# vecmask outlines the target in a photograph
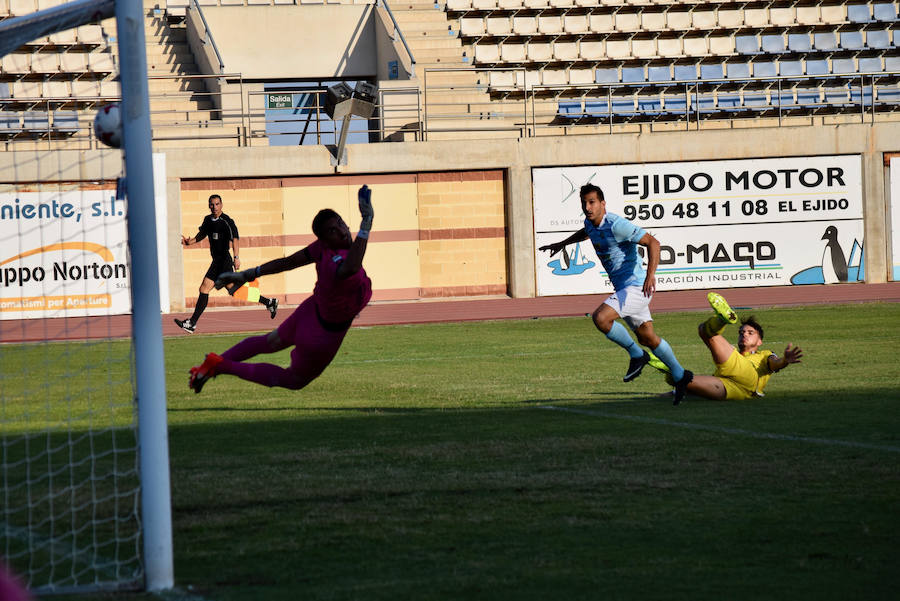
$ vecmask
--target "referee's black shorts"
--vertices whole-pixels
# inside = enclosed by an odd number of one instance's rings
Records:
[[[233,261],[230,255],[226,255],[221,257],[214,257],[204,277],[208,278],[214,282],[220,274],[227,272],[233,271],[234,267]]]

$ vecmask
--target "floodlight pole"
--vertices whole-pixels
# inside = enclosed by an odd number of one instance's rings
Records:
[[[154,189],[152,155],[152,140],[149,107],[143,5],[136,0],[115,0],[122,100],[121,107],[125,159],[128,233],[131,262],[132,318],[138,418],[139,466],[141,477],[141,514],[143,525],[143,556],[147,591],[157,591],[174,588],[174,580],[168,439],[167,435],[165,374],[163,356]]]
[[[336,155],[332,161],[332,165],[338,166],[347,164],[347,160],[344,155],[344,151],[351,117],[351,113],[349,112],[342,117],[341,126],[341,131],[336,151]]]

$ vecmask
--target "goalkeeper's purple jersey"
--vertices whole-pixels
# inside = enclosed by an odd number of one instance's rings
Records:
[[[347,255],[348,249],[330,249],[317,240],[307,247],[307,251],[315,263],[318,277],[313,294],[321,318],[332,323],[344,323],[353,320],[370,300],[372,295],[371,281],[363,268],[347,278],[341,279],[337,277],[337,270]]]
[[[646,274],[642,264],[642,259],[637,250],[637,242],[646,234],[645,230],[624,218],[611,213],[606,213],[599,226],[594,226],[590,220],[585,219],[584,228],[612,284],[616,290],[635,285],[642,287]]]

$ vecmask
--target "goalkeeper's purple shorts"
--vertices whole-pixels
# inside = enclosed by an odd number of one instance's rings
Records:
[[[289,370],[293,372],[301,388],[320,375],[336,355],[350,326],[351,322],[336,324],[322,320],[318,315],[314,298],[309,296],[278,328],[278,334],[282,341],[294,343],[294,347],[291,353],[291,363]]]

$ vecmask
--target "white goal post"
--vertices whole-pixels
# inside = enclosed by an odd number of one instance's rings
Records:
[[[34,377],[54,378],[52,369],[30,368],[32,355],[53,355],[56,350],[36,351],[34,346],[53,346],[51,339],[25,349],[0,350],[0,358],[21,356],[29,371],[24,374],[0,373],[0,417],[5,422],[1,434],[0,478],[4,491],[0,499],[0,558],[38,594],[74,593],[135,587],[135,577],[142,581],[136,585],[154,592],[174,587],[168,445],[153,170],[143,7],[141,0],[77,0],[55,7],[0,22],[0,58],[39,38],[115,16],[124,143],[124,179],[132,316],[132,342],[129,356],[131,375],[121,376],[131,393],[122,403],[137,429],[137,444],[123,440],[128,447],[119,460],[115,450],[104,449],[103,457],[80,457],[75,454],[87,448],[93,453],[95,440],[115,445],[123,430],[120,423],[97,426],[101,433],[92,431],[101,412],[88,408],[84,417],[76,417],[77,428],[57,423],[38,433],[28,429],[35,405],[49,406],[56,402],[92,403],[101,377],[94,377],[85,392],[64,382],[64,397],[56,397],[59,382],[35,383]],[[99,529],[81,523],[91,501],[107,504]],[[104,477],[139,480],[137,487],[124,492],[104,490],[118,485],[102,482]],[[14,231],[2,244],[19,250],[17,257],[27,256]],[[0,188],[18,193],[19,182],[0,179]],[[97,532],[112,531],[117,538],[112,543],[98,539]],[[83,490],[73,473],[91,471]],[[23,152],[22,163],[35,162],[38,151]],[[117,382],[107,394],[111,397],[124,397]],[[71,465],[60,470],[53,462],[65,456]],[[7,204],[17,210],[21,206],[18,196]],[[28,186],[39,191],[43,182],[26,182]],[[93,564],[82,570],[70,569],[75,564]],[[119,532],[120,521],[126,527],[137,532]],[[136,467],[125,465],[137,453]],[[3,173],[19,173],[18,165]],[[111,548],[115,550],[109,558],[103,551]],[[60,561],[53,557],[57,552],[66,557]],[[15,363],[3,360],[5,370]],[[78,364],[77,350],[70,361]],[[30,497],[38,488],[42,497]],[[74,372],[62,372],[73,379]],[[85,422],[91,430],[85,435]]]

